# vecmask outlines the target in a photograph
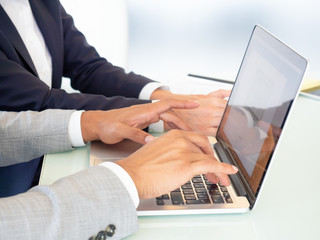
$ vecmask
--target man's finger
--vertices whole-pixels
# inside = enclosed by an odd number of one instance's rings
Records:
[[[169,110],[173,108],[184,109],[191,109],[199,107],[200,103],[195,101],[176,100],[168,99],[166,100],[162,100],[155,103],[153,103],[153,105],[152,109],[156,109],[157,113],[160,114]]]
[[[226,100],[223,98],[215,97],[211,97],[212,101],[212,104],[213,102],[215,108],[220,107],[218,108],[223,108],[223,109],[225,108],[227,104],[227,100]]]
[[[201,152],[203,152],[212,156],[214,155],[213,149],[207,137],[203,135],[200,135],[196,133],[192,132],[175,131],[171,131],[167,134],[172,134],[174,138],[182,137],[183,138],[187,139],[187,140],[195,145],[203,151]]]
[[[238,172],[238,169],[234,166],[216,161],[215,159],[208,155],[204,155],[200,156],[199,153],[198,159],[196,155],[195,153],[194,155],[195,159],[199,160],[193,162],[193,164],[192,168],[194,172],[192,173],[196,175],[201,174],[212,173],[217,177],[216,181],[219,181],[222,185],[226,186],[230,185],[230,180],[228,176],[230,174],[234,174]]]
[[[191,131],[192,129],[180,118],[175,114],[172,112],[165,112],[160,114],[160,119],[161,119],[166,122],[169,126],[170,127],[174,129],[178,129],[186,131]]]
[[[210,136],[214,137],[216,136],[218,127],[210,127],[205,129],[204,129],[202,134],[207,135],[205,136]]]
[[[220,90],[219,90],[212,92],[208,94],[207,95],[207,96],[212,97],[225,98],[230,96],[231,90],[226,90],[222,89]]]
[[[228,186],[230,185],[230,180],[228,176],[228,175],[237,173],[238,169],[234,166],[224,163],[222,163],[218,161],[213,157],[209,155],[200,153],[193,152],[189,154],[188,155],[185,159],[187,165],[188,173],[189,176],[193,176],[201,174],[208,174],[210,175],[210,179],[215,183],[219,182],[221,185]]]
[[[206,155],[194,153],[193,156],[197,160],[193,162],[193,168],[195,171],[199,171],[202,173],[209,173],[222,174],[235,174],[238,170],[235,166],[225,163],[217,161],[218,160],[209,155]]]
[[[153,136],[146,132],[137,128],[131,127],[127,125],[123,124],[119,129],[118,127],[118,134],[123,138],[129,139],[133,141],[141,144],[145,144],[153,139]]]
[[[217,184],[219,181],[218,177],[213,173],[206,173],[205,175],[207,179],[211,182],[215,184]]]

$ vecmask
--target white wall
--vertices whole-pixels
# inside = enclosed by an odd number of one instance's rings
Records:
[[[77,28],[84,33],[89,44],[95,47],[101,56],[104,57],[113,64],[125,68],[127,67],[128,53],[128,18],[126,0],[120,0],[60,0],[67,12],[73,16]],[[62,88],[69,92],[74,92],[70,85],[69,79],[64,78],[62,82]]]
[[[87,41],[97,49],[101,56],[108,58],[113,63],[125,67],[127,63],[128,37],[127,8],[125,0],[60,0],[67,12],[73,16],[77,28],[85,34]]]
[[[255,24],[260,24],[300,53],[310,60],[310,66],[307,77],[320,79],[320,2],[316,0],[293,1],[289,0],[128,0],[129,24],[129,69],[152,76],[169,75],[173,73],[183,74],[189,72],[234,79],[236,75],[251,32]]]
[[[148,76],[163,79],[174,74],[195,73],[224,78],[234,79],[236,75],[250,35],[254,25],[259,24],[263,26],[310,60],[310,67],[306,77],[320,79],[320,1],[316,0],[293,1],[289,0],[89,0],[61,0],[65,7],[75,18],[76,24],[87,36],[89,43],[96,46],[100,54],[115,64]],[[129,22],[129,33],[127,26]]]

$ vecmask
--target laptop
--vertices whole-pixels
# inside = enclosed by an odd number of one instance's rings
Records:
[[[176,190],[153,199],[141,200],[137,210],[139,216],[159,215],[201,214],[228,213],[241,213],[250,211],[257,205],[261,191],[263,191],[263,183],[272,179],[267,179],[269,170],[279,143],[291,109],[298,94],[302,80],[308,64],[307,60],[271,34],[259,26],[255,26],[250,39],[223,116],[217,132],[216,141],[213,145],[216,156],[220,161],[232,164],[238,167],[239,171],[236,175],[230,175],[231,185],[227,187],[209,182],[204,175],[198,175]]]

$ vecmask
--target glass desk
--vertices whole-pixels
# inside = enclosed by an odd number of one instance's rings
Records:
[[[248,240],[255,239],[268,240],[272,239],[291,240],[298,239],[320,239],[320,226],[319,222],[320,212],[320,192],[319,188],[320,180],[320,140],[320,98],[312,95],[300,94],[288,123],[287,127],[271,168],[269,177],[262,190],[260,201],[254,210],[245,214],[213,215],[198,215],[143,217],[139,217],[140,230],[125,239],[137,239],[141,240],[146,239],[167,239],[202,239],[244,239]],[[66,153],[52,154],[45,157],[41,179],[41,184],[49,184],[62,177],[86,168],[90,166],[90,145]],[[129,152],[120,152],[116,144],[110,150],[110,157],[125,157]],[[137,146],[132,143],[128,142],[134,150]]]

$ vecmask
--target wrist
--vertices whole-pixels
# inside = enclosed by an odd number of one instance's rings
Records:
[[[98,120],[98,111],[85,111],[81,116],[81,128],[83,140],[84,142],[88,142],[96,140],[100,139],[99,138],[99,132],[98,125],[99,127]]]
[[[150,99],[150,100],[165,99],[171,98],[173,94],[168,90],[161,89],[157,89],[151,94]]]
[[[138,184],[140,183],[138,179],[139,179],[138,174],[134,171],[138,168],[132,166],[130,163],[130,159],[128,162],[128,158],[124,158],[116,161],[114,163],[121,167],[128,175],[131,179],[135,186],[137,191],[138,197],[140,199],[142,198],[141,193],[139,190],[141,190],[141,186]]]
[[[133,201],[136,208],[138,207],[139,203],[139,198],[138,191],[136,187],[135,183],[129,174],[125,169],[115,162],[104,162],[99,165],[105,167],[112,171],[121,181],[127,190],[130,196]]]

